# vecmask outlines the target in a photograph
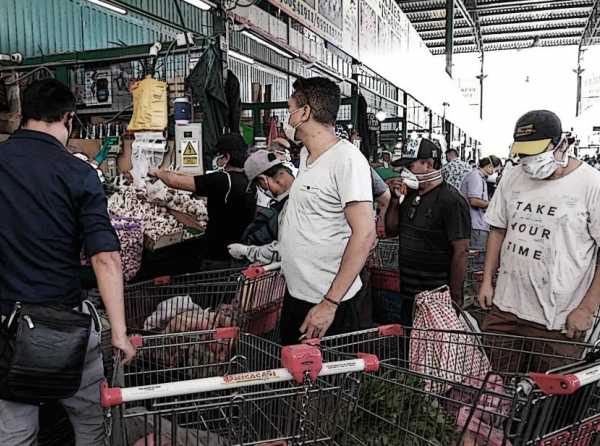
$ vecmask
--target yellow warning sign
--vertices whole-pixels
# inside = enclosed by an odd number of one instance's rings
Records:
[[[198,154],[196,150],[191,142],[188,142],[186,148],[184,149],[183,156],[197,156]]]
[[[182,153],[182,165],[189,167],[195,167],[199,166],[199,157],[197,149],[192,141],[186,141],[188,142],[183,141],[181,146],[185,147]]]

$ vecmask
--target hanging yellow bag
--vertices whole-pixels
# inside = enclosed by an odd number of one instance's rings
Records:
[[[162,131],[168,126],[168,117],[167,83],[154,79],[150,76],[146,76],[143,80],[133,83],[130,88],[133,98],[133,114],[130,122],[128,126],[128,131],[139,131],[143,130],[154,131]]]

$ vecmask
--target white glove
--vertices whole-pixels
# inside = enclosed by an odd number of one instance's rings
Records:
[[[236,259],[240,260],[244,259],[247,255],[249,250],[249,246],[238,243],[236,243],[228,245],[228,249],[230,256]]]

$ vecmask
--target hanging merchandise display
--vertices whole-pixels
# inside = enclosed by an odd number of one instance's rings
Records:
[[[133,178],[133,183],[136,189],[145,189],[145,182],[148,177],[148,172],[153,168],[157,168],[161,166],[167,149],[167,142],[162,132],[136,132],[135,139],[132,145],[132,167],[131,174]]]
[[[144,80],[136,82],[130,88],[133,98],[133,112],[131,120],[128,126],[128,131],[162,131],[168,126],[167,83],[156,80],[148,75]]]
[[[223,134],[223,130],[227,125],[229,108],[224,88],[222,64],[218,48],[213,45],[204,52],[191,73],[186,79],[186,88],[192,91],[193,102],[203,114],[203,147],[205,165],[209,165],[210,161],[215,156],[217,139]]]
[[[227,77],[225,83],[225,95],[227,99],[228,107],[227,127],[231,133],[240,133],[241,107],[241,98],[240,83],[238,79],[232,71],[228,70],[227,73]]]

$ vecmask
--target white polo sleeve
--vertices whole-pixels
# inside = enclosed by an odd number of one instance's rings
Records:
[[[366,159],[360,151],[353,145],[348,142],[348,147],[343,153],[343,157],[336,162],[335,173],[335,178],[342,205],[345,209],[348,203],[355,202],[373,202],[373,197],[371,175],[370,167]]]

